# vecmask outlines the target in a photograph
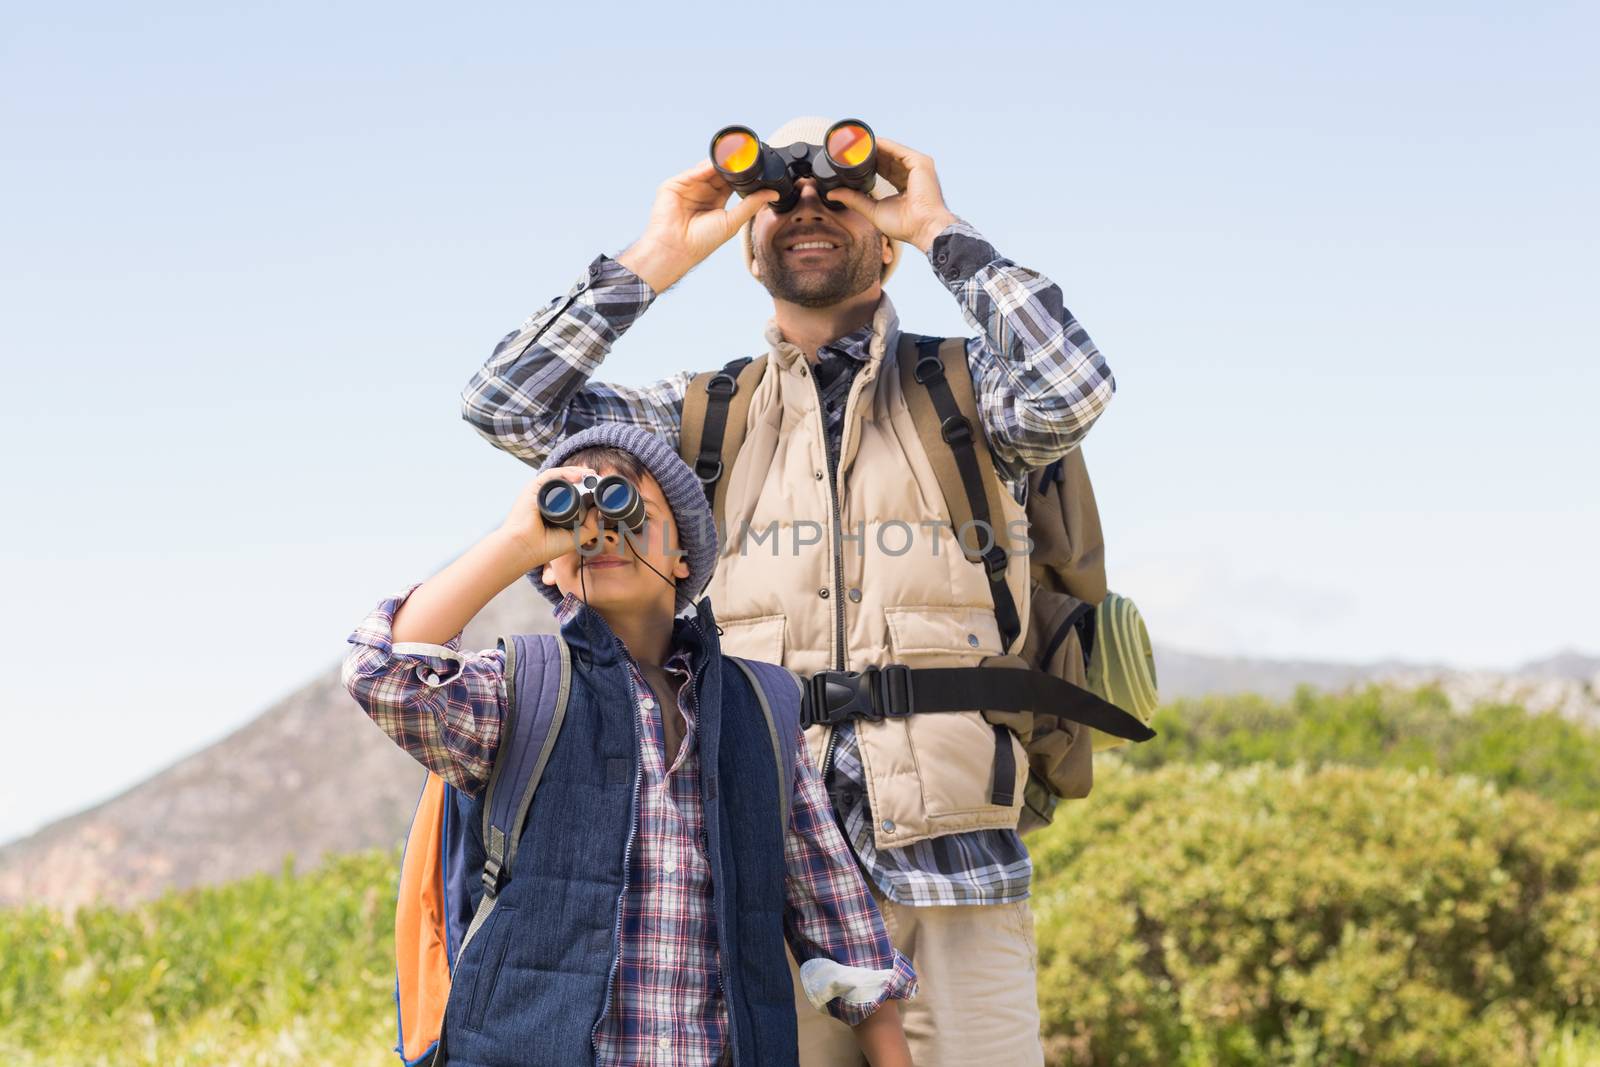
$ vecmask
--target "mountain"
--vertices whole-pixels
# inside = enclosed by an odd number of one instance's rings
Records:
[[[323,855],[400,844],[410,821],[422,782],[422,769],[370,722],[340,684],[336,665],[221,741],[186,758],[111,800],[52,824],[0,850],[0,906],[36,902],[69,909],[97,900],[123,904],[154,897],[166,889],[227,882],[259,871],[276,870],[292,855],[301,866],[314,865]],[[500,595],[467,627],[463,647],[492,647],[498,634],[555,630],[549,605],[529,584],[521,582]]]
[[[399,845],[410,820],[421,781],[421,770],[366,719],[340,684],[335,666],[231,735],[108,801],[0,849],[0,906],[31,902],[69,909],[97,900],[125,904],[158,895],[166,889],[225,882],[256,872],[279,869],[290,856],[306,867],[326,854]],[[1600,659],[1568,651],[1506,675],[1397,663],[1356,664],[1215,657],[1162,648],[1156,651],[1161,693],[1167,700],[1243,691],[1285,698],[1301,683],[1334,690],[1375,680],[1408,686],[1438,684],[1461,707],[1482,700],[1514,700],[1600,725]],[[492,602],[466,629],[465,647],[491,647],[499,634],[555,630],[548,604],[527,583],[519,583]]]
[[[1529,662],[1518,669],[1515,673],[1535,678],[1578,681],[1593,684],[1600,676],[1600,656],[1590,656],[1571,648],[1544,659]]]
[[[1360,664],[1319,661],[1278,661],[1205,655],[1157,647],[1156,656],[1159,690],[1164,700],[1248,692],[1285,700],[1302,683],[1329,691],[1370,683],[1406,688],[1438,687],[1458,709],[1485,703],[1516,703],[1533,712],[1554,712],[1592,727],[1600,727],[1600,659],[1571,650],[1523,665],[1510,672],[1460,670],[1443,666],[1390,661]]]
[[[1302,683],[1326,690],[1338,690],[1367,681],[1387,673],[1409,669],[1410,665],[1395,661],[1360,664],[1305,660],[1266,660],[1193,653],[1159,646],[1155,651],[1159,689],[1163,700],[1194,698],[1212,695],[1250,692],[1274,699],[1287,699]],[[1416,667],[1424,672],[1445,668]]]

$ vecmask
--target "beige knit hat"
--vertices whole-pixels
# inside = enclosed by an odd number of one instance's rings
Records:
[[[765,143],[776,148],[799,142],[820,145],[833,121],[815,116],[793,118],[765,137]],[[747,269],[753,271],[751,231],[753,221],[745,224],[740,233],[739,244]],[[875,181],[871,196],[880,200],[896,194],[898,190],[880,175]],[[883,273],[882,280],[887,281],[897,267],[900,256],[900,241],[890,241],[891,259]]]

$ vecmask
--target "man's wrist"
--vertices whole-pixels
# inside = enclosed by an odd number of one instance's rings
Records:
[[[929,253],[935,239],[948,227],[958,221],[958,217],[947,209],[943,210],[928,220],[919,229],[912,242],[915,247],[925,254]]]
[[[980,271],[1000,258],[993,246],[976,229],[958,217],[951,225],[946,227],[934,240],[928,254],[928,259],[937,276],[952,292],[956,292]]]
[[[631,271],[651,288],[653,294],[658,295],[682,278],[692,267],[681,254],[675,253],[648,238],[641,238],[615,257],[617,262]]]

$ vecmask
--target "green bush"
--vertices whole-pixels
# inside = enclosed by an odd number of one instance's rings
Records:
[[[1251,696],[1216,697],[1183,701],[1159,709],[1154,720],[1157,739],[1121,750],[1129,763],[1147,768],[1178,762],[1217,762],[1232,766],[1257,763],[1423,768],[1484,778],[1502,787],[1527,789],[1570,807],[1600,811],[1600,734],[1550,713],[1531,714],[1517,705],[1487,704],[1457,713],[1438,689],[1402,690],[1372,685],[1356,692],[1329,694],[1304,687],[1287,703]]]
[[[138,909],[90,908],[67,920],[36,908],[0,913],[0,1051],[6,1063],[69,1065],[234,1065],[298,1063],[391,1064],[393,1037],[393,890],[398,856],[385,852],[338,859],[307,875],[258,876],[225,886],[171,895]]]
[[[1102,758],[1094,796],[1062,806],[1055,825],[1033,836],[1042,1031],[1053,1067],[1318,1067],[1406,1065],[1592,1067],[1600,1055],[1600,816],[1472,779],[1393,769],[1172,766],[1143,772],[1113,757]],[[397,855],[387,852],[340,859],[306,875],[285,873],[173,896],[133,910],[87,909],[68,920],[35,908],[0,913],[0,1060],[17,1067],[231,1067],[330,1064],[393,1067],[392,908]],[[1350,761],[1361,752],[1406,750],[1392,697],[1367,695],[1307,732],[1317,751]],[[1232,746],[1240,760],[1259,742],[1234,722],[1195,747]],[[1277,706],[1253,701],[1238,713],[1244,715]]]
[[[1091,800],[1062,809],[1055,825],[1033,837],[1041,1009],[1051,1062],[1066,1065],[1452,1065],[1533,1065],[1563,1026],[1594,1029],[1600,1016],[1600,815],[1565,811],[1537,798],[1423,772],[1177,766],[1136,774],[1111,762]]]

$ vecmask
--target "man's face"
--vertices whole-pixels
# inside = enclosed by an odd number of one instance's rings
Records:
[[[796,183],[802,192],[795,208],[782,216],[765,207],[754,218],[751,234],[752,250],[757,276],[774,298],[808,308],[828,307],[863,293],[880,282],[883,268],[889,257],[888,242],[867,219],[853,211],[830,209],[822,200],[810,178]]]
[[[643,500],[646,520],[636,533],[624,537],[618,529],[605,528],[594,534],[594,511],[575,535],[583,537],[582,549],[566,553],[545,565],[543,582],[583,599],[600,612],[617,611],[635,614],[663,609],[669,616],[674,611],[676,590],[659,575],[682,581],[688,577],[688,562],[679,552],[678,532],[672,524],[672,514],[656,480],[647,473],[634,480]],[[597,474],[622,473],[601,464]]]

